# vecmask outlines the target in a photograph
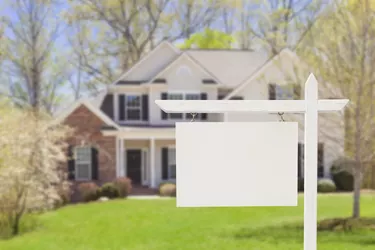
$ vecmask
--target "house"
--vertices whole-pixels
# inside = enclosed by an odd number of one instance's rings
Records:
[[[69,154],[77,156],[66,164],[70,179],[77,182],[86,181],[96,181],[100,183],[111,181],[117,177],[126,176],[132,179],[133,185],[155,188],[162,182],[176,179],[175,122],[192,120],[192,114],[166,114],[154,102],[159,99],[213,100],[218,99],[276,99],[301,98],[303,86],[296,83],[296,69],[301,63],[295,53],[286,49],[270,59],[262,52],[239,50],[214,50],[194,49],[180,50],[168,42],[162,42],[99,95],[94,98],[79,100],[57,117],[57,121],[65,123],[76,129],[76,135],[69,140]],[[343,153],[343,127],[336,124],[334,128],[322,126],[327,117],[318,120],[322,129],[329,133],[321,133],[319,139],[319,162],[318,166],[319,177],[329,177],[329,169],[334,159]],[[206,122],[247,121],[280,121],[280,114],[227,113],[225,114],[197,114],[195,121]],[[299,177],[303,177],[303,131],[301,128],[299,148]],[[299,82],[304,83],[306,77]]]

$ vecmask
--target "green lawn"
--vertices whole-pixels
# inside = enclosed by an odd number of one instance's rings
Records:
[[[298,207],[282,208],[200,208],[188,209],[175,207],[175,200],[122,200],[86,205],[78,205],[70,206],[42,215],[38,218],[39,228],[12,239],[0,241],[0,250],[6,250],[26,249],[31,250],[107,250],[157,250],[201,250],[243,249],[250,250],[303,250],[303,229],[292,225],[303,223],[303,199],[300,198]],[[348,233],[326,232],[318,234],[318,250],[336,250],[366,250],[375,249],[375,230]],[[319,195],[319,218],[350,216],[352,198],[348,195]],[[375,217],[375,195],[362,195],[362,215],[368,217]]]

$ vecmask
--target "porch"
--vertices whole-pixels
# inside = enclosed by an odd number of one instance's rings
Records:
[[[116,149],[117,156],[116,163],[116,177],[129,177],[132,181],[133,186],[138,189],[143,187],[156,188],[164,181],[175,181],[176,175],[176,159],[175,142],[174,138],[166,138],[162,139],[152,138],[147,139],[125,138],[117,137],[116,142],[117,142]]]

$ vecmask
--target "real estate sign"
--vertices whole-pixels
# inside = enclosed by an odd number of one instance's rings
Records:
[[[196,123],[176,123],[176,138],[177,192],[177,207],[210,207],[233,206],[297,206],[297,170],[298,122],[286,122],[282,123],[274,122],[237,122],[221,123],[200,122]]]

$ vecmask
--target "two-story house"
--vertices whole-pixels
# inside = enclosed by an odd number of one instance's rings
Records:
[[[164,99],[208,100],[223,99],[272,99],[301,98],[303,86],[290,83],[295,71],[295,66],[301,64],[297,56],[290,50],[283,50],[279,55],[269,58],[262,52],[238,50],[206,50],[194,49],[180,50],[168,42],[163,41],[104,91],[94,98],[79,100],[57,117],[58,121],[69,125],[76,130],[75,136],[69,139],[69,156],[76,156],[66,164],[70,179],[77,181],[96,181],[100,183],[111,181],[117,177],[128,176],[135,185],[156,188],[161,182],[176,179],[175,123],[183,121],[189,122],[192,118],[192,114],[166,114],[155,104],[155,100]],[[331,162],[343,152],[343,129],[337,126],[334,140],[323,133],[319,138],[319,177],[328,177]],[[196,122],[280,121],[280,116],[275,114],[227,113],[225,114],[198,114],[195,118]],[[303,177],[303,130],[301,130],[299,148],[299,176]],[[334,134],[330,128],[330,137]]]

